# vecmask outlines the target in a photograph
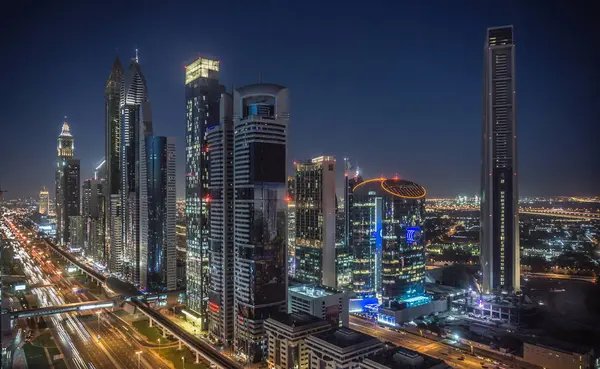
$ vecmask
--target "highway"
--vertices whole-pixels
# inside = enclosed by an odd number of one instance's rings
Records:
[[[154,321],[165,328],[169,332],[177,338],[182,340],[187,346],[191,348],[193,352],[195,351],[200,353],[210,361],[222,368],[231,369],[242,368],[242,366],[222,354],[217,350],[186,331],[177,325],[169,319],[148,306],[146,303],[141,301],[136,298],[132,298],[131,302],[135,304],[137,308]]]
[[[489,353],[482,353],[480,349],[476,349],[475,353],[481,357],[485,356],[488,359],[482,359],[475,356],[463,353],[457,349],[441,342],[400,330],[393,330],[389,328],[383,327],[376,323],[351,315],[350,318],[350,328],[378,338],[383,341],[391,342],[396,345],[406,347],[420,353],[444,360],[449,365],[457,369],[482,369],[482,363],[489,368],[496,368],[497,366],[501,368],[537,368],[522,362],[517,362],[510,359],[506,359],[498,362],[498,358],[490,358]],[[465,360],[459,360],[461,356]],[[495,360],[498,364],[494,363]]]

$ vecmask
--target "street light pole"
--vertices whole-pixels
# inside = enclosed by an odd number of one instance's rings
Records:
[[[137,351],[135,352],[138,357],[138,369],[140,369],[140,367],[141,355],[142,351]]]
[[[182,361],[182,369],[185,369],[185,357],[183,356],[181,357]]]

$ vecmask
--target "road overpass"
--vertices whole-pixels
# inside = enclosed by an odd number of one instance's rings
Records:
[[[150,326],[157,325],[178,339],[180,348],[184,343],[196,356],[196,363],[198,363],[200,356],[212,364],[224,369],[241,369],[243,366],[235,362],[222,354],[217,350],[186,331],[164,316],[151,308],[145,303],[133,297],[131,301],[139,311],[146,315],[150,320]]]
[[[115,307],[119,304],[118,298],[106,300],[82,302],[61,305],[22,310],[10,311],[7,309],[2,309],[2,314],[8,314],[11,319],[25,318],[32,317],[37,317],[47,315],[57,314],[80,311],[79,312]]]
[[[73,255],[66,251],[58,247],[54,244],[47,238],[43,238],[43,240],[48,247],[56,254],[65,260],[71,263],[80,269],[83,273],[87,275],[98,283],[106,283],[106,276],[83,263],[79,260]]]

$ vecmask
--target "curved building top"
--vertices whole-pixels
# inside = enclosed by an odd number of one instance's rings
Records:
[[[280,91],[286,89],[286,87],[277,84],[267,83],[257,83],[243,86],[235,89],[239,94],[239,95],[243,97],[253,95],[266,95],[277,96]]]
[[[358,184],[353,188],[353,192],[358,195],[363,194],[368,194],[368,192],[373,191],[382,195],[386,193],[396,197],[408,199],[423,199],[426,195],[426,189],[422,186],[414,182],[402,179],[395,178],[391,179],[383,178],[375,178],[373,179],[366,180]]]

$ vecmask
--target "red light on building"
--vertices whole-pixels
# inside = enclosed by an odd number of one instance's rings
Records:
[[[209,146],[206,146],[204,151],[207,152],[209,152]]]
[[[207,202],[210,202],[211,200],[210,194],[209,196],[208,194],[205,198],[206,203]]]
[[[290,202],[291,201],[291,197],[290,196],[286,196],[285,200],[286,202]]]
[[[209,302],[209,309],[214,312],[217,313],[218,313],[220,309],[219,305],[217,305],[217,304],[213,302]]]

